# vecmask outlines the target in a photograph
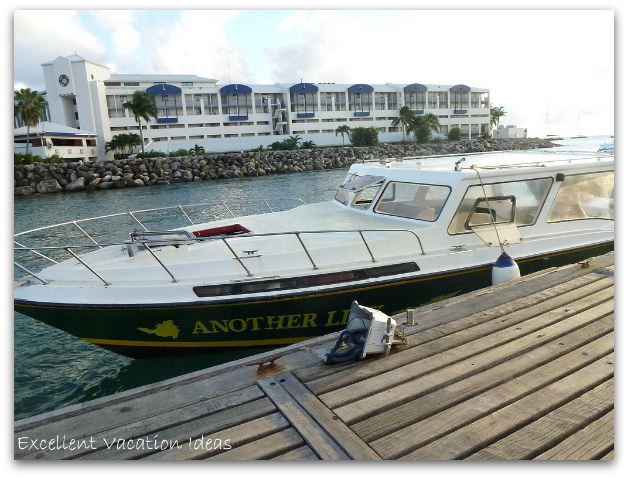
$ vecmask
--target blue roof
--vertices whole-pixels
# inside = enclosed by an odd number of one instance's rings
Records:
[[[301,93],[312,92],[310,93],[318,92],[319,88],[315,85],[311,83],[306,83],[300,82],[302,83],[295,84],[293,85],[289,88],[290,92],[303,92]]]
[[[154,95],[165,94],[178,94],[182,92],[181,88],[174,85],[164,83],[162,84],[157,84],[150,87],[145,90],[148,94]]]
[[[470,92],[471,88],[468,86],[463,84],[460,84],[453,86],[450,88],[450,92],[455,93],[466,93]]]
[[[404,87],[404,91],[407,92],[424,92],[428,90],[427,86],[426,86],[422,84],[414,83],[408,85]]]
[[[230,84],[220,88],[220,93],[225,94],[248,94],[252,93],[252,88],[248,86],[241,84]]]
[[[375,90],[374,89],[373,87],[367,84],[354,84],[348,88],[348,92],[351,93],[371,93]]]

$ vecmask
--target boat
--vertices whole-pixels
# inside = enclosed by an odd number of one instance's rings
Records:
[[[610,152],[614,153],[614,142],[610,142],[608,143],[604,143],[599,146],[598,151],[599,152]]]
[[[515,271],[504,280],[550,267],[579,262],[614,250],[614,152],[564,152],[548,149],[363,161],[352,165],[333,199],[280,211],[195,222],[181,205],[176,209],[187,223],[175,229],[156,230],[143,223],[138,214],[129,213],[137,226],[116,242],[105,242],[90,232],[86,221],[73,221],[71,225],[83,239],[55,246],[34,245],[27,237],[61,236],[54,228],[26,231],[15,236],[15,255],[33,255],[51,264],[34,273],[24,260],[15,263],[24,276],[14,284],[14,310],[96,345],[130,357],[141,357],[213,352],[229,348],[284,345],[345,329],[353,301],[389,315],[493,284],[496,268]],[[64,259],[52,255],[64,253]]]

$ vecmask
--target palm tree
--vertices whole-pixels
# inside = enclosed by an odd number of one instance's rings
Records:
[[[192,155],[197,155],[204,154],[205,152],[205,150],[203,146],[199,146],[198,144],[194,144],[196,145],[188,151]]]
[[[429,126],[431,130],[438,132],[440,131],[440,124],[437,116],[431,113],[428,113],[421,117],[422,119],[423,117],[423,122],[428,126]]]
[[[395,118],[392,122],[392,126],[396,127],[401,124],[404,139],[406,135],[406,130],[412,127],[414,120],[416,116],[414,112],[407,106],[402,106],[399,112],[399,117]]]
[[[120,139],[120,135],[116,135],[108,142],[106,142],[105,147],[105,152],[113,151],[114,153],[114,157],[116,157],[116,151],[120,150],[122,145],[122,141]]]
[[[135,91],[132,96],[130,101],[123,103],[123,108],[130,109],[134,116],[135,120],[138,124],[141,140],[142,153],[144,153],[144,141],[141,123],[142,118],[147,122],[149,122],[151,116],[157,119],[157,109],[151,96],[145,92],[141,91]]]
[[[140,136],[134,133],[129,133],[128,136],[129,137],[128,141],[128,145],[130,153],[132,153],[135,146],[141,145],[142,142]]]
[[[285,144],[288,150],[295,150],[299,148],[299,144],[302,142],[302,138],[298,135],[295,135],[288,138],[283,141]]]
[[[492,107],[490,108],[491,126],[499,126],[500,120],[500,118],[506,115],[504,108],[500,106],[501,107]]]
[[[14,115],[20,117],[27,127],[26,153],[28,156],[30,143],[30,128],[37,126],[44,112],[47,103],[43,95],[36,91],[34,91],[29,88],[24,88],[14,92]]]
[[[119,152],[127,156],[132,153],[135,146],[140,145],[141,140],[139,135],[132,133],[127,134],[123,134],[115,135],[110,141],[105,144],[105,148],[106,152],[113,151],[114,153]]]
[[[336,135],[341,134],[343,145],[344,147],[344,135],[346,134],[348,139],[350,136],[350,130],[351,128],[347,125],[344,125],[337,127],[335,131]]]
[[[440,129],[440,124],[437,116],[429,112],[427,115],[415,116],[410,127],[410,128],[414,133],[416,141],[425,142],[429,141],[431,129],[439,133]]]

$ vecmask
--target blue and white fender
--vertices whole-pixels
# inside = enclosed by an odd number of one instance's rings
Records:
[[[520,277],[520,271],[518,266],[514,260],[505,252],[502,253],[494,264],[492,271],[492,284],[495,285],[503,283]]]

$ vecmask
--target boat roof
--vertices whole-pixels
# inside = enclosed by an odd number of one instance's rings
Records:
[[[477,179],[478,172],[484,177],[519,176],[524,177],[552,172],[576,173],[578,170],[589,171],[597,169],[604,170],[614,169],[614,154],[605,152],[595,152],[559,151],[544,149],[537,150],[503,151],[480,153],[462,153],[453,155],[410,157],[399,159],[391,158],[356,164],[351,168],[350,173],[365,174],[399,180],[421,177],[425,181],[428,177],[452,180],[459,180],[467,178]]]

